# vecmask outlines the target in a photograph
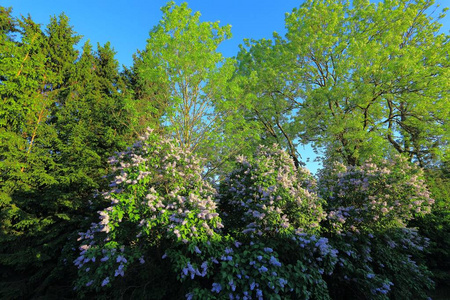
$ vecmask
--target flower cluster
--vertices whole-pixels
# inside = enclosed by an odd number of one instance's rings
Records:
[[[350,232],[340,234],[333,237],[332,242],[333,246],[339,249],[338,260],[329,283],[329,288],[338,298],[347,296],[343,295],[338,296],[340,292],[351,290],[367,299],[380,299],[413,298],[426,299],[427,291],[433,285],[429,277],[430,273],[424,267],[416,263],[412,255],[426,245],[414,230],[406,228],[390,228],[392,229],[371,234],[366,234]]]
[[[224,214],[224,221],[228,230],[240,230],[242,234],[253,236],[269,236],[289,234],[296,232],[316,232],[320,222],[325,216],[322,210],[321,203],[314,190],[315,181],[306,169],[301,168],[297,169],[289,155],[275,145],[273,148],[260,145],[252,159],[241,156],[237,157],[237,167],[224,180],[220,187],[218,196],[221,209]]]
[[[337,163],[333,166],[324,169],[320,175],[319,186],[320,196],[326,200],[327,205],[328,221],[334,231],[341,232],[351,231],[356,232],[373,230],[377,228],[393,226],[403,226],[416,215],[430,212],[431,206],[434,202],[424,184],[423,171],[412,164],[407,162],[405,158],[396,157],[391,160],[382,160],[377,164],[370,160],[359,166],[347,166]]]
[[[218,298],[239,299],[292,298],[301,299],[313,294],[317,295],[326,292],[327,285],[323,277],[331,273],[337,253],[328,243],[327,239],[305,234],[301,234],[295,238],[268,241],[258,240],[246,240],[241,242],[231,239],[227,241],[228,246],[222,249],[221,257],[213,258],[211,266],[215,270],[210,277],[211,284],[201,288],[193,289],[189,295],[195,298]],[[186,274],[197,272],[194,268],[191,272],[186,267]],[[299,249],[290,255],[285,255],[293,249]]]

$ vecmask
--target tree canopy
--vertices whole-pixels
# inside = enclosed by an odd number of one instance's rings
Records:
[[[312,144],[318,149],[323,149],[328,157],[333,156],[354,165],[373,154],[394,152],[406,155],[423,166],[448,159],[448,132],[446,124],[450,115],[448,93],[449,88],[448,37],[444,34],[439,33],[441,14],[435,17],[429,14],[434,1],[413,1],[405,0],[380,2],[328,0],[318,1],[310,0],[286,16],[286,37],[275,35],[273,41],[265,40],[248,42],[239,55],[240,73],[244,76],[245,98],[251,101],[250,114],[264,125],[266,135],[285,140],[289,146],[295,141]]]
[[[153,114],[157,120],[158,126],[163,128],[165,132],[177,139],[181,147],[199,154],[208,159],[214,168],[214,161],[220,160],[217,154],[226,156],[224,149],[229,147],[230,141],[225,141],[226,123],[230,121],[230,109],[225,102],[227,92],[230,88],[230,79],[234,71],[234,59],[226,59],[217,49],[220,44],[231,37],[231,25],[220,26],[218,22],[200,22],[200,12],[192,13],[186,3],[176,6],[174,2],[170,2],[161,9],[163,13],[162,20],[151,31],[145,50],[138,53],[135,57],[134,73],[135,83],[139,88],[138,101],[150,101]]]

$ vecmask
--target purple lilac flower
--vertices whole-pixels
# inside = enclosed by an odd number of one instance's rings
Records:
[[[236,290],[236,285],[235,285],[233,280],[230,280],[229,284],[233,292],[234,291]]]
[[[226,261],[230,261],[234,258],[231,256],[223,256],[225,255],[221,256],[221,260]]]
[[[106,277],[102,282],[101,286],[103,287],[104,286],[108,284],[109,284],[110,280],[109,277]]]
[[[276,266],[280,267],[281,265],[281,263],[273,256],[271,256],[269,263],[275,266]]]
[[[287,280],[283,278],[279,278],[279,283],[282,288],[284,288],[284,286],[289,282]]]
[[[120,266],[119,264],[119,268],[115,271],[115,277],[119,276],[119,275],[123,277],[124,276],[124,272],[123,267],[125,267],[121,264]]]
[[[228,254],[229,254],[233,253],[233,249],[227,247],[225,250],[225,253]]]
[[[214,283],[213,282],[211,291],[214,292],[219,293],[222,289],[221,285],[218,283]]]
[[[195,273],[195,270],[192,265],[188,262],[187,265],[188,270],[192,273]]]
[[[117,258],[116,262],[118,263],[122,262],[127,263],[127,259],[121,255],[120,254]]]
[[[260,273],[266,272],[269,270],[264,266],[262,266],[258,269]]]
[[[206,269],[208,265],[207,261],[205,261],[201,264],[201,268],[203,269]]]

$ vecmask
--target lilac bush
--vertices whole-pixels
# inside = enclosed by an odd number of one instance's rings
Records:
[[[91,228],[85,232],[80,233],[79,257],[74,261],[79,270],[79,278],[75,287],[79,290],[99,290],[103,287],[110,287],[116,279],[126,276],[129,268],[144,265],[155,248],[161,250],[165,259],[171,263],[172,270],[182,282],[184,278],[205,277],[209,271],[210,258],[208,252],[212,242],[220,241],[221,235],[217,233],[222,226],[214,199],[215,191],[211,185],[202,179],[200,161],[188,151],[178,147],[170,140],[162,139],[149,129],[143,137],[126,151],[110,158],[112,170],[110,190],[103,193],[102,197],[111,201],[111,205],[99,212],[99,222],[92,224]]]
[[[231,251],[221,263],[210,289],[217,298],[242,299],[281,299],[285,298],[302,299],[314,298],[328,299],[327,285],[324,278],[332,272],[338,252],[330,246],[328,239],[320,236],[320,223],[325,217],[320,200],[315,191],[315,180],[306,169],[296,168],[293,161],[287,153],[274,145],[273,147],[259,146],[252,158],[238,156],[235,169],[221,182],[218,194],[220,212],[224,225],[224,231],[240,247],[230,247]]]
[[[111,202],[109,206],[98,212],[98,221],[87,230],[79,234],[79,255],[74,261],[79,274],[75,289],[83,296],[90,292],[108,291],[105,295],[111,296],[117,287],[124,286],[119,296],[124,298],[125,292],[141,285],[143,292],[125,295],[132,298],[243,299],[338,299],[355,298],[378,299],[401,298],[405,295],[424,299],[426,289],[431,286],[427,270],[416,262],[416,256],[426,248],[426,241],[405,224],[415,216],[428,212],[433,202],[424,184],[422,171],[399,157],[392,161],[384,160],[377,164],[371,160],[358,167],[348,167],[336,164],[321,171],[318,184],[306,169],[296,167],[288,154],[277,147],[259,146],[252,157],[238,156],[234,170],[221,180],[217,189],[202,178],[202,169],[200,160],[171,141],[164,139],[149,130],[133,146],[111,158],[110,190],[98,195]],[[166,283],[166,287],[158,290],[155,282]]]
[[[363,231],[367,232],[392,227],[404,227],[414,216],[429,213],[434,202],[424,183],[423,170],[408,162],[405,158],[398,156],[391,160],[384,159],[377,163],[371,160],[365,162],[360,166],[346,166],[336,163],[323,169],[320,174],[319,192],[321,197],[326,199],[329,227],[332,232],[356,232]]]
[[[329,281],[330,292],[333,298],[339,299],[354,298],[381,299],[407,299],[412,298],[427,299],[427,290],[433,287],[428,270],[417,262],[427,245],[427,241],[419,236],[415,229],[407,227],[408,221],[419,215],[429,213],[433,202],[425,185],[422,170],[402,157],[395,157],[390,160],[381,160],[377,162],[369,160],[358,166],[347,166],[337,163],[326,165],[319,175],[318,191],[320,195],[326,202],[327,219],[323,222],[323,227],[330,237],[331,243],[338,250],[338,262]]]
[[[286,152],[274,145],[273,147],[259,146],[255,153],[253,158],[238,156],[236,169],[224,179],[219,192],[219,198],[225,226],[229,232],[233,232],[251,237],[260,236],[270,237],[275,236],[291,235],[297,233],[319,233],[319,224],[325,216],[322,208],[322,204],[315,191],[315,181],[309,171],[303,168],[296,168],[292,159]]]

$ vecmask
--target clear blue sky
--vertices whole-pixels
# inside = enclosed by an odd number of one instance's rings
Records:
[[[117,53],[116,57],[121,64],[129,67],[132,63],[132,55],[138,49],[144,50],[149,31],[159,22],[161,15],[160,7],[165,6],[165,0],[61,0],[22,0],[8,1],[0,0],[0,6],[13,7],[13,15],[17,17],[21,15],[26,16],[30,14],[34,21],[47,26],[50,16],[58,15],[63,12],[68,16],[75,31],[84,37],[79,46],[89,39],[94,46],[98,43],[103,44],[110,41]],[[285,13],[300,5],[304,0],[191,0],[186,2],[193,11],[201,11],[202,21],[219,21],[224,25],[228,24],[232,25],[233,38],[223,43],[219,49],[227,58],[237,55],[239,45],[246,38],[258,39],[263,38],[271,38],[274,31],[284,35],[284,19]],[[307,146],[305,150],[300,149],[304,162],[309,156],[312,161],[315,156]],[[450,27],[450,16],[446,16],[443,22],[442,32],[449,33]],[[443,7],[450,6],[450,0],[437,0],[436,3]],[[313,173],[317,170],[318,164],[310,162],[306,165]],[[178,4],[185,1],[177,0]]]

